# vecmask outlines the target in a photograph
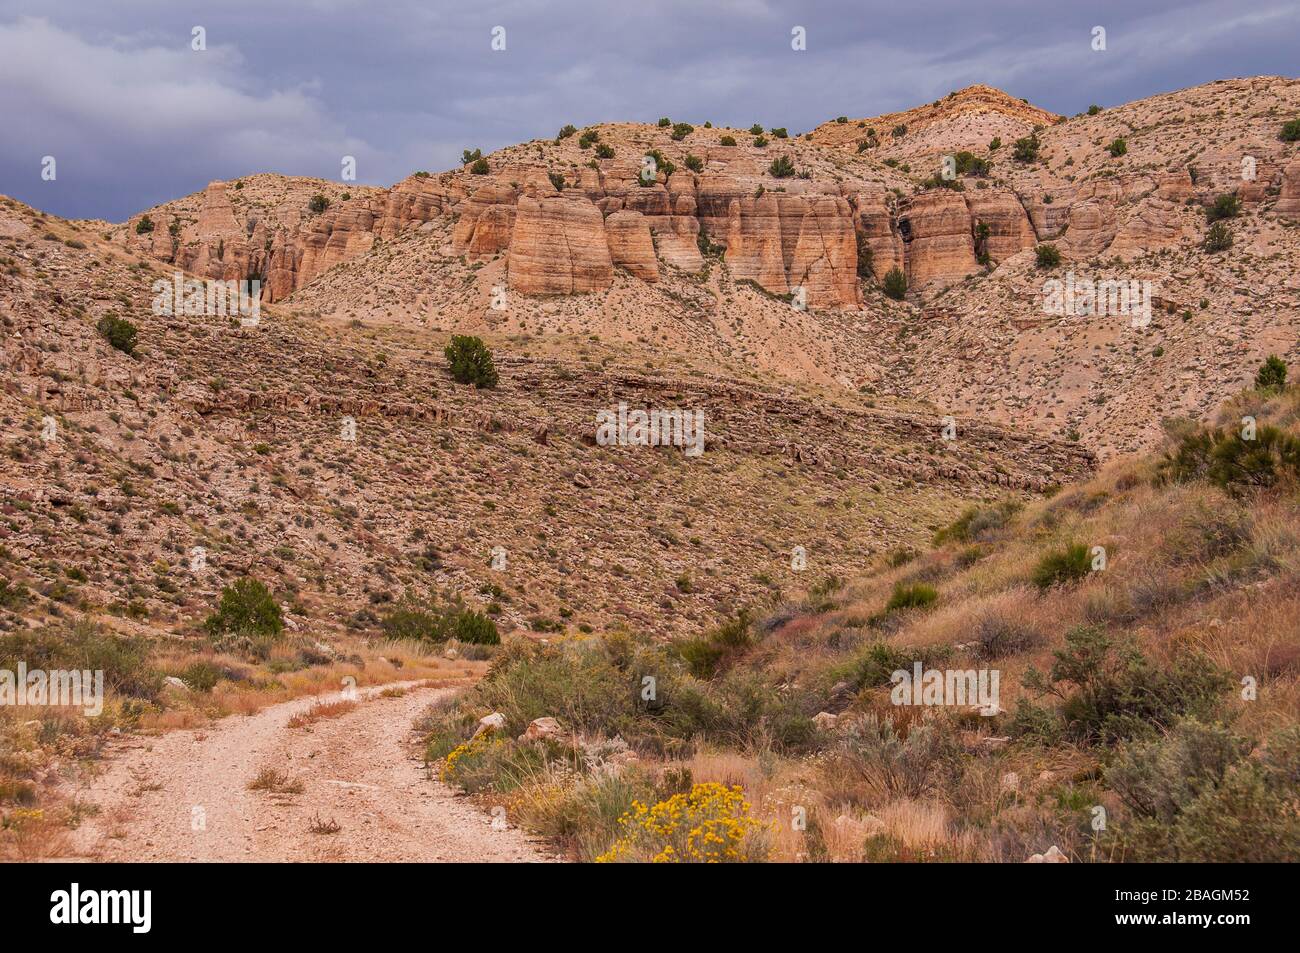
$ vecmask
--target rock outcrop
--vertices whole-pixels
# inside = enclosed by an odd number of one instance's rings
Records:
[[[893,214],[887,202],[886,193],[882,187],[874,190],[858,192],[853,199],[855,228],[859,237],[859,249],[869,253],[871,270],[877,280],[882,280],[891,269],[897,268],[902,269],[904,264],[903,243],[894,224]]]
[[[919,194],[904,202],[899,215],[898,225],[904,241],[909,287],[916,289],[947,285],[975,272],[978,266],[972,233],[970,212],[962,195],[954,191],[941,189]]]
[[[1297,157],[1283,168],[1281,189],[1275,208],[1277,214],[1286,218],[1294,220],[1300,220],[1300,157]]]
[[[520,197],[509,249],[509,287],[523,294],[569,294],[602,290],[609,287],[613,279],[613,264],[601,214],[595,205],[583,197],[568,197],[563,193],[543,198]]]
[[[1000,262],[1035,244],[1035,234],[1027,214],[1019,199],[1012,191],[1002,189],[968,191],[965,197],[976,239],[977,250],[987,254],[994,263]],[[988,236],[981,238],[981,224],[988,227]]]
[[[659,276],[654,244],[645,216],[636,211],[620,210],[609,215],[605,220],[605,229],[611,258],[614,266],[623,268],[636,277],[648,282],[656,282]]]

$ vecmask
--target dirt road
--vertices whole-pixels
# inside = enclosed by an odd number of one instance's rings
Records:
[[[73,834],[74,855],[88,859],[123,861],[539,861],[552,859],[515,828],[495,830],[487,813],[438,782],[428,780],[410,729],[424,707],[452,689],[413,687],[400,697],[381,697],[378,689],[359,690],[357,707],[340,715],[290,728],[289,718],[308,711],[318,699],[306,698],[268,708],[250,716],[230,716],[205,729],[178,731],[150,738],[127,737],[109,750],[100,773],[77,796],[100,809]],[[289,782],[302,782],[301,794],[249,790],[249,783],[266,767],[276,768]],[[339,826],[335,833],[312,833],[316,821]]]

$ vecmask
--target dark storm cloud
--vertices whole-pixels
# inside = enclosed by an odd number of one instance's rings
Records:
[[[384,186],[415,170],[452,168],[464,147],[492,148],[553,134],[564,123],[673,118],[746,126],[756,121],[802,131],[834,115],[864,116],[917,105],[974,82],[987,82],[1057,112],[1075,113],[1093,102],[1108,105],[1230,76],[1293,72],[1300,28],[1294,0],[1066,4],[930,0],[920,3],[782,2],[511,2],[471,4],[405,0],[283,0],[213,4],[66,0],[56,5],[0,1],[0,191],[64,216],[118,218],[207,184],[260,170],[337,178],[344,154],[358,158],[358,180]],[[41,159],[50,154],[59,162],[56,182],[41,181]],[[807,30],[807,52],[791,51],[791,28]],[[1107,52],[1091,50],[1091,29],[1106,27]],[[506,27],[506,52],[491,51],[491,29]],[[207,51],[190,50],[191,29],[206,28]]]

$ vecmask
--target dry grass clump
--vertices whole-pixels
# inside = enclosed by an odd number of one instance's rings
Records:
[[[337,718],[356,709],[358,703],[354,700],[344,699],[331,702],[316,702],[306,711],[291,717],[286,723],[288,727],[293,728],[305,727],[325,719]]]
[[[264,791],[275,794],[299,794],[306,790],[302,780],[292,779],[286,774],[273,767],[268,766],[261,769],[252,781],[248,782],[247,789],[253,791]]]

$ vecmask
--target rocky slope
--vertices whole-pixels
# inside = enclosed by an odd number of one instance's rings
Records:
[[[928,401],[946,411],[1026,425],[1048,435],[1077,438],[1106,457],[1149,447],[1169,413],[1198,413],[1224,399],[1268,352],[1295,355],[1300,158],[1277,130],[1300,111],[1300,83],[1273,76],[1215,83],[1066,119],[980,85],[902,114],[826,123],[809,133],[613,123],[507,148],[454,172],[414,175],[386,191],[256,175],[147,211],[154,231],[138,232],[139,217],[105,233],[135,251],[212,278],[262,278],[266,302],[291,299],[309,312],[476,331],[601,338],[755,375]],[[1148,281],[1157,307],[1178,315],[1136,331],[1106,316],[1085,319],[1044,314],[1044,280],[1031,251],[1044,241],[1057,245],[1067,269],[1094,280]],[[1201,250],[1206,207],[1227,191],[1243,202],[1236,245],[1215,257]],[[878,287],[894,266],[908,276],[908,302],[891,303]],[[963,150],[976,162],[943,188],[944,159]],[[1015,159],[1016,139],[1038,143],[1033,161]],[[321,214],[308,208],[317,193],[331,200]],[[792,175],[773,175],[777,160],[788,160]]]
[[[955,441],[944,441],[940,415],[902,402],[879,406],[845,389],[814,399],[799,390],[681,368],[651,349],[569,340],[564,359],[533,352],[532,339],[491,336],[502,378],[497,390],[478,391],[453,384],[440,351],[448,336],[410,322],[376,326],[267,304],[256,327],[230,317],[157,315],[151,308],[152,286],[172,267],[124,250],[85,226],[59,221],[6,199],[0,211],[0,361],[6,376],[0,399],[0,573],[33,593],[29,614],[78,610],[115,615],[123,625],[192,633],[230,579],[249,572],[273,586],[299,629],[325,634],[344,626],[372,635],[393,600],[447,589],[497,614],[502,626],[541,633],[576,626],[686,632],[799,580],[790,555],[801,545],[813,576],[854,573],[895,547],[916,544],[970,501],[1036,492],[1088,473],[1092,457],[1081,449],[961,418]],[[708,448],[696,459],[674,449],[595,446],[595,415],[624,401],[632,407],[702,410]],[[129,318],[140,331],[133,357],[110,347],[95,328],[109,313]],[[207,554],[202,570],[191,568],[196,546]],[[498,546],[506,556],[504,568],[491,565]]]

